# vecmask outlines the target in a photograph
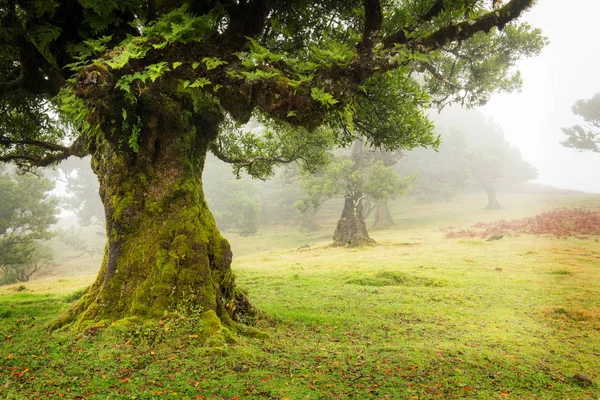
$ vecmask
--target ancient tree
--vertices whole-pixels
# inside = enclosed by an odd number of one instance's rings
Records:
[[[428,95],[437,104],[457,101],[466,104],[482,104],[494,91],[518,88],[519,76],[512,68],[518,58],[538,53],[545,42],[539,31],[516,21],[534,0],[512,0],[493,10],[490,2],[477,0],[400,2],[365,0],[308,2],[304,0],[170,0],[89,1],[1,0],[0,5],[0,110],[0,160],[28,169],[52,165],[71,156],[91,156],[106,217],[107,247],[97,280],[83,298],[53,326],[84,326],[90,321],[139,320],[155,318],[177,305],[192,304],[204,309],[208,319],[217,315],[222,323],[234,328],[251,318],[252,306],[237,288],[230,266],[232,255],[228,242],[220,235],[204,198],[201,177],[207,151],[255,176],[268,176],[274,164],[298,161],[309,167],[327,145],[352,143],[359,127],[371,146],[393,148],[422,141],[417,127],[425,123],[421,111]],[[377,118],[360,112],[381,97],[379,90],[389,90],[407,106],[407,126],[388,131],[360,125],[362,118]],[[237,128],[254,116],[268,128],[257,134]]]

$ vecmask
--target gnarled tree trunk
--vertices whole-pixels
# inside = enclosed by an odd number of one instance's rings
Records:
[[[395,224],[391,215],[388,204],[388,200],[382,200],[377,202],[375,210],[374,221],[373,227],[377,229],[382,229],[387,228]]]
[[[124,151],[123,146],[106,136],[97,140],[92,146],[92,165],[100,183],[100,195],[105,208],[107,240],[104,259],[97,279],[85,296],[68,312],[52,325],[58,327],[71,323],[85,327],[94,322],[128,319],[138,320],[158,318],[181,305],[200,307],[214,319],[214,313],[225,325],[236,325],[233,321],[246,322],[253,310],[243,294],[236,289],[231,268],[232,253],[229,244],[220,234],[203,195],[201,178],[208,147],[217,134],[220,117],[218,112],[205,111],[202,115],[194,115],[181,111],[179,103],[157,99],[147,106],[146,119],[141,132],[138,152]]]
[[[365,245],[371,245],[376,242],[369,237],[363,213],[363,207],[362,203],[363,199],[362,186],[362,182],[347,182],[344,206],[342,213],[333,236],[334,246],[346,246],[355,247]],[[352,150],[352,160],[354,163],[353,169],[356,170],[360,168],[364,162],[366,157],[365,146],[363,140],[356,140],[353,145]]]
[[[488,199],[488,203],[486,207],[486,209],[501,209],[502,207],[499,203],[497,199],[496,192],[494,186],[490,184],[486,184],[485,183],[484,188],[486,191]]]
[[[334,245],[339,246],[347,246],[354,247],[364,245],[371,245],[375,243],[369,236],[364,218],[362,212],[362,191],[355,188],[348,193],[345,199],[344,207],[333,237]]]

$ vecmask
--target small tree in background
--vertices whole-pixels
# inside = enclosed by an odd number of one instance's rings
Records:
[[[340,156],[335,156],[331,162],[318,173],[314,174],[306,174],[301,176],[298,183],[302,193],[300,198],[295,205],[302,212],[302,222],[300,230],[312,232],[318,230],[318,225],[316,221],[316,216],[320,208],[324,202],[332,198],[344,197],[345,181],[351,173],[351,162]]]
[[[416,178],[416,174],[404,178],[400,177],[394,168],[385,165],[383,161],[379,160],[374,163],[367,172],[365,181],[363,187],[364,194],[375,203],[375,211],[373,227],[377,229],[385,228],[394,224],[388,205],[388,201],[395,196],[399,194],[406,195],[410,186]]]
[[[492,120],[485,118],[483,114],[474,110],[466,111],[451,107],[435,118],[436,124],[449,130],[450,135],[444,135],[442,140],[447,137],[454,138],[455,144],[450,146],[452,157],[448,159],[452,163],[452,168],[460,174],[467,172],[472,184],[481,187],[486,191],[488,202],[486,209],[497,209],[502,208],[497,198],[496,188],[500,184],[513,184],[522,183],[534,179],[537,173],[534,167],[522,159],[521,153],[505,139],[503,132]]]
[[[535,168],[523,159],[520,151],[505,140],[503,133],[490,125],[488,125],[489,131],[472,132],[471,134],[478,134],[483,138],[488,138],[487,144],[480,144],[467,149],[465,156],[470,175],[476,185],[483,187],[486,192],[488,199],[487,209],[498,209],[502,208],[497,198],[496,187],[498,183],[520,183],[535,179],[537,172]]]
[[[393,196],[404,192],[415,177],[401,178],[391,166],[396,162],[398,153],[391,152],[385,153],[365,147],[363,141],[356,141],[353,146],[351,156],[335,156],[331,163],[318,174],[303,176],[299,182],[303,195],[296,204],[305,217],[301,229],[306,230],[316,230],[317,226],[314,218],[318,210],[324,202],[332,198],[345,198],[344,207],[333,237],[335,245],[341,245],[358,246],[364,244],[370,244],[374,241],[369,237],[366,226],[362,203],[364,199],[368,198],[375,203],[376,215],[375,227],[380,227],[388,226],[393,223],[386,202]]]
[[[441,133],[441,144],[437,151],[430,149],[416,149],[404,154],[397,167],[401,174],[415,174],[415,179],[409,190],[410,195],[422,202],[450,201],[459,191],[464,189],[469,178],[465,157],[466,144],[464,134],[452,130]]]
[[[569,128],[562,128],[563,133],[567,136],[567,139],[561,142],[563,146],[576,149],[596,152],[600,154],[600,93],[596,93],[593,97],[587,100],[580,99],[573,105],[572,109],[573,113],[583,118],[587,126],[576,125]]]
[[[104,226],[105,222],[105,217],[104,208],[99,195],[99,185],[97,179],[90,166],[91,160],[89,156],[84,158],[70,158],[57,166],[55,175],[56,179],[65,183],[65,196],[61,197],[60,206],[66,210],[72,212],[76,215],[79,225],[84,226],[97,225]]]
[[[48,195],[53,186],[50,180],[33,176],[26,176],[1,171],[0,176],[0,229],[0,284],[4,284],[28,281],[32,275],[51,262],[52,256],[50,248],[42,242],[53,237],[53,233],[49,229],[50,225],[56,222],[57,199]]]

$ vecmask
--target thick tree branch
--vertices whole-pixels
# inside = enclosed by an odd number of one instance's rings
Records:
[[[62,161],[72,156],[83,157],[89,154],[85,145],[84,140],[80,135],[71,146],[64,146],[48,142],[36,140],[14,140],[0,139],[0,146],[8,147],[9,146],[29,146],[46,151],[46,153],[39,155],[32,153],[13,154],[9,153],[5,155],[0,156],[0,161],[5,162],[12,162],[21,167],[44,167],[57,164]]]
[[[524,11],[532,6],[535,0],[512,0],[508,3],[499,9],[488,13],[474,20],[470,20],[454,25],[446,27],[418,41],[419,48],[424,51],[433,51],[445,46],[451,42],[460,42],[469,38],[478,32],[489,32],[492,28],[496,27],[501,30],[505,25],[519,17]]]
[[[359,45],[359,52],[364,56],[371,56],[375,39],[379,36],[382,24],[382,19],[381,0],[363,0],[365,17],[364,29],[361,42]]]
[[[494,27],[501,29],[511,21],[517,18],[526,10],[532,6],[535,0],[512,0],[504,6],[498,9],[485,14],[478,18],[445,27],[430,35],[416,42],[420,50],[426,52],[438,49],[446,45],[451,42],[459,42],[469,38],[478,32],[483,31],[487,32]],[[410,42],[403,29],[402,29],[382,39],[385,48],[392,48],[396,44],[405,44]],[[431,15],[438,15],[434,13]]]
[[[381,42],[384,44],[384,48],[388,48],[392,47],[395,43],[399,44],[403,44],[407,42],[407,36],[406,32],[412,32],[419,26],[432,20],[438,16],[444,8],[443,4],[443,0],[437,0],[435,4],[422,16],[418,20],[412,24],[412,26],[405,29],[401,29],[394,33],[384,38]]]

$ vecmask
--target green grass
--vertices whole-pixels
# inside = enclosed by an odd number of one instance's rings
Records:
[[[503,211],[482,211],[479,197],[465,196],[462,203],[423,205],[404,200],[395,204],[396,227],[371,233],[379,244],[373,248],[351,249],[328,247],[337,212],[333,206],[322,214],[322,230],[307,236],[290,227],[268,227],[259,236],[233,239],[234,267],[239,284],[249,290],[251,300],[263,312],[257,326],[270,336],[265,340],[241,337],[238,343],[219,348],[202,348],[190,332],[203,329],[182,318],[143,328],[113,327],[76,336],[64,331],[50,334],[43,327],[75,298],[71,293],[82,289],[94,278],[90,275],[43,279],[25,284],[28,290],[16,293],[11,287],[0,288],[0,398],[137,398],[286,399],[429,399],[433,398],[522,399],[600,399],[600,244],[597,239],[559,239],[549,236],[516,236],[490,242],[474,239],[445,239],[440,227],[507,218],[518,218],[566,204],[600,207],[600,197],[570,195],[547,197],[530,195],[505,198]],[[594,385],[584,385],[571,377],[581,373],[593,379]]]

